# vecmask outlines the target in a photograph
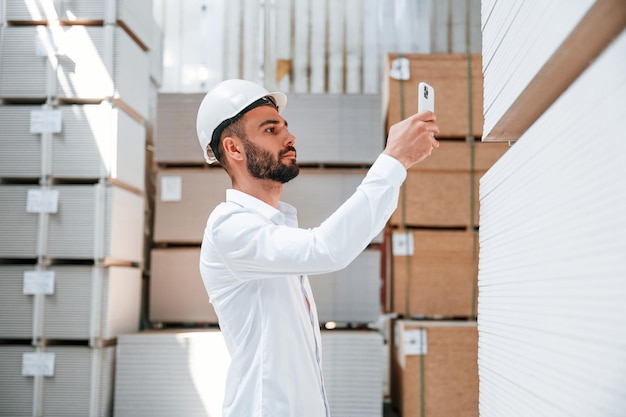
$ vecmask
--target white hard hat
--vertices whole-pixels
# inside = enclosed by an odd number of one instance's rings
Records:
[[[287,97],[283,92],[270,92],[256,83],[239,79],[231,79],[219,83],[208,92],[203,99],[198,111],[196,124],[198,139],[206,161],[211,164],[219,160],[218,144],[222,130],[229,124],[251,109],[260,105],[271,104],[275,106],[280,113],[286,107]],[[211,145],[207,152],[207,145]]]

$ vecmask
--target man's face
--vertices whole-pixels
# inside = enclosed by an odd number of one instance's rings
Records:
[[[260,106],[245,114],[246,124],[246,138],[242,138],[247,160],[246,161],[247,169],[252,176],[259,179],[267,179],[285,183],[296,177],[299,173],[299,167],[296,162],[295,137],[289,133],[286,122],[280,115],[276,109],[270,106]]]

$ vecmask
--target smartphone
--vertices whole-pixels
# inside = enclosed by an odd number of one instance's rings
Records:
[[[425,82],[420,82],[418,86],[418,112],[429,110],[434,112],[434,106],[435,92],[434,88]]]

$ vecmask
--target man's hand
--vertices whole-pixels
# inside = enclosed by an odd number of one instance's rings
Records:
[[[423,111],[401,121],[393,125],[390,129],[387,144],[383,153],[393,157],[401,162],[406,169],[428,157],[431,153],[433,148],[439,147],[439,142],[434,138],[434,134],[438,133],[439,129],[436,123],[436,117],[434,113],[429,111]]]

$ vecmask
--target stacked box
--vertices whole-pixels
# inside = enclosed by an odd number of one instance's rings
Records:
[[[390,382],[393,404],[403,416],[436,415],[473,416],[478,414],[476,361],[477,337],[476,333],[479,217],[479,179],[509,148],[508,143],[488,144],[476,140],[482,135],[483,109],[481,58],[480,54],[418,54],[412,55],[390,54],[387,58],[384,98],[387,128],[417,111],[418,83],[424,81],[435,87],[435,111],[440,132],[436,135],[439,145],[428,158],[410,168],[402,189],[398,208],[390,220],[390,277],[386,290],[390,294],[386,310],[404,320],[398,321],[395,334],[397,342],[392,349]],[[402,352],[402,341],[405,333],[410,336],[428,334],[428,354],[412,356]],[[410,319],[429,319],[419,323]]]
[[[390,220],[391,226],[445,228],[466,228],[478,226],[479,214],[478,186],[480,177],[505,153],[509,146],[505,143],[478,143],[471,144],[461,141],[450,141],[442,140],[439,147],[433,150],[431,156],[409,169],[398,208]]]
[[[3,14],[0,29],[0,168],[0,311],[0,415],[109,416],[112,411],[113,368],[116,338],[123,333],[137,331],[140,326],[146,221],[145,167],[151,69],[149,51],[153,35],[153,18],[146,10],[153,2],[130,0],[84,1],[6,0],[0,5]]]
[[[383,84],[383,100],[385,111],[387,132],[392,125],[417,112],[418,83],[423,81],[433,86],[435,90],[435,111],[440,132],[438,138],[453,138],[480,137],[482,133],[483,118],[482,71],[480,54],[473,54],[469,56],[465,54],[388,54],[386,63]],[[471,83],[467,81],[471,73]]]
[[[205,300],[206,292],[202,286],[198,268],[199,258],[199,249],[208,215],[220,202],[224,201],[226,189],[230,187],[230,179],[222,169],[203,169],[190,167],[161,169],[157,172],[157,189],[153,238],[155,243],[164,244],[172,243],[195,245],[191,248],[164,247],[152,250],[151,320],[162,323],[201,322],[217,323],[212,309]],[[381,254],[379,249],[373,248],[364,253],[343,271],[309,278],[315,295],[320,321],[351,322],[375,322],[380,311]],[[317,226],[352,194],[365,174],[364,170],[315,169],[303,168],[298,178],[284,187],[283,200],[297,206],[300,226],[306,228]],[[169,270],[168,262],[185,265],[182,270]],[[186,294],[181,298],[169,297],[171,290]],[[353,286],[358,286],[361,298],[354,293]],[[374,239],[375,243],[382,241],[382,235]],[[180,303],[182,299],[196,301]],[[181,278],[186,283],[181,286]]]
[[[61,345],[41,347],[12,344],[0,344],[0,417],[42,415],[56,417],[110,416],[113,408],[113,381],[115,369],[115,346],[95,348],[84,346]]]
[[[478,238],[477,233],[449,230],[415,230],[393,234],[393,239],[411,239],[413,243],[413,250],[410,254],[393,256],[393,275],[391,301],[391,311],[405,317],[429,317],[433,318],[452,317],[476,317],[478,246]]]
[[[456,416],[461,417],[478,417],[478,375],[477,366],[478,335],[476,322],[450,321],[427,321],[397,320],[394,326],[394,341],[391,354],[391,394],[393,403],[403,417],[417,417],[421,416],[438,417]]]
[[[76,340],[113,339],[120,334],[138,331],[140,322],[142,277],[140,269],[125,266],[55,265],[43,270],[37,270],[33,265],[0,265],[0,285],[3,289],[0,293],[0,339],[17,339]]]

